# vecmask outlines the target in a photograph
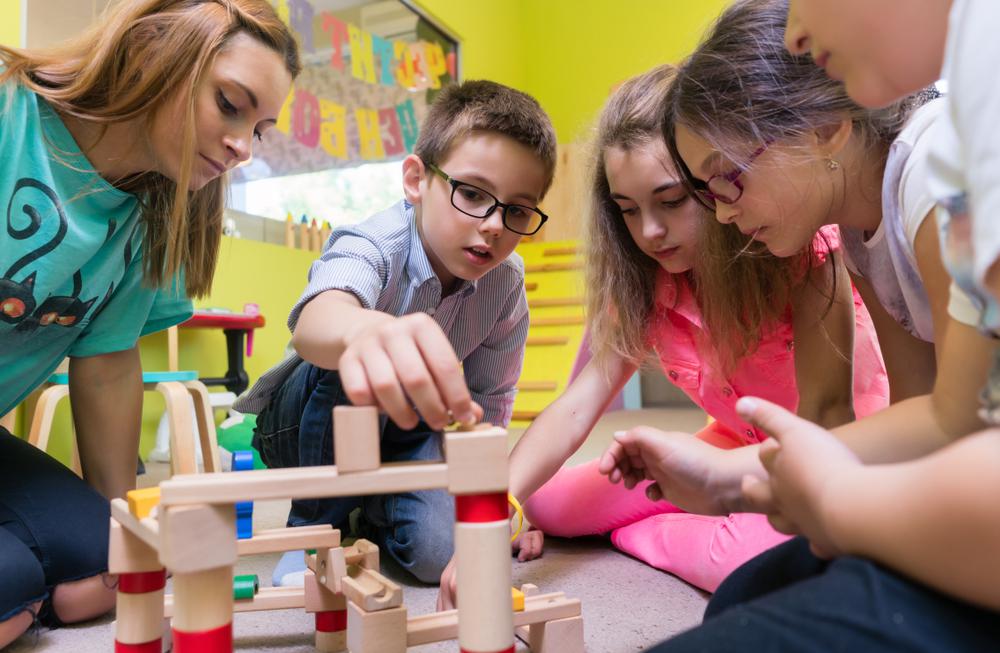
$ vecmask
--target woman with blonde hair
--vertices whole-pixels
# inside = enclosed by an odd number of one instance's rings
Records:
[[[51,458],[0,428],[0,648],[14,639],[36,620],[51,625],[88,619],[107,611],[114,603],[114,580],[106,578],[109,501],[134,486],[141,416],[142,384],[137,338],[183,321],[192,313],[190,297],[208,293],[218,254],[227,171],[250,157],[253,142],[273,126],[300,66],[296,41],[266,0],[141,0],[117,3],[93,28],[75,40],[43,52],[0,47],[0,199],[6,212],[0,234],[0,415],[12,410],[69,355],[72,407],[85,483]]]

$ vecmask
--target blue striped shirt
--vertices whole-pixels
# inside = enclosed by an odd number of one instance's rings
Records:
[[[340,227],[333,231],[320,258],[312,264],[306,289],[290,313],[287,326],[293,332],[303,307],[315,296],[329,290],[341,290],[353,294],[364,308],[399,316],[420,312],[432,316],[449,340],[459,360],[463,362],[464,375],[472,397],[484,410],[484,421],[505,426],[509,423],[524,355],[529,319],[524,283],[524,264],[516,252],[476,281],[464,281],[458,290],[443,298],[441,283],[431,268],[417,230],[412,206],[402,201],[388,209],[376,214],[360,224]],[[274,393],[303,360],[291,351],[282,362],[267,372],[234,406],[238,410],[257,414],[266,407]]]

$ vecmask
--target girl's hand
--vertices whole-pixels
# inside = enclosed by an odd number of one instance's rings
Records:
[[[864,468],[856,455],[831,433],[767,401],[756,398],[743,398],[736,404],[741,417],[773,436],[760,447],[760,459],[769,474],[769,481],[746,477],[743,484],[744,495],[750,509],[767,514],[771,525],[781,532],[806,535],[815,554],[828,559],[844,553],[831,534],[839,498]]]
[[[512,547],[513,553],[516,553],[518,561],[521,562],[532,560],[541,556],[543,551],[544,537],[544,533],[532,526],[527,526],[512,543]]]
[[[729,514],[721,493],[716,490],[715,473],[726,452],[687,433],[660,431],[644,425],[614,435],[615,440],[601,458],[598,469],[613,483],[623,482],[629,490],[645,479],[655,481],[645,491],[651,501],[666,500],[689,512],[701,514]]]

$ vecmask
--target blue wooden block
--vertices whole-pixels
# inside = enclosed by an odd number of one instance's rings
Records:
[[[232,467],[232,471],[248,471],[253,469],[253,452],[248,450],[242,450],[233,452]]]
[[[253,535],[253,529],[252,518],[248,517],[238,517],[236,521],[237,535],[237,539],[251,539]]]

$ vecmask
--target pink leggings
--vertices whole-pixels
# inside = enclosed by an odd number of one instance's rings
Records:
[[[611,533],[611,541],[616,548],[657,568],[669,572],[702,589],[713,592],[730,572],[751,558],[790,538],[772,529],[764,515],[747,513],[732,514],[724,517],[689,514],[666,501],[650,502],[643,492],[650,482],[644,482],[630,491],[620,484],[613,484],[597,471],[598,460],[575,467],[565,467],[530,497],[525,506],[526,515],[531,524],[550,535],[570,537]],[[734,447],[714,422],[694,436],[724,448]]]

